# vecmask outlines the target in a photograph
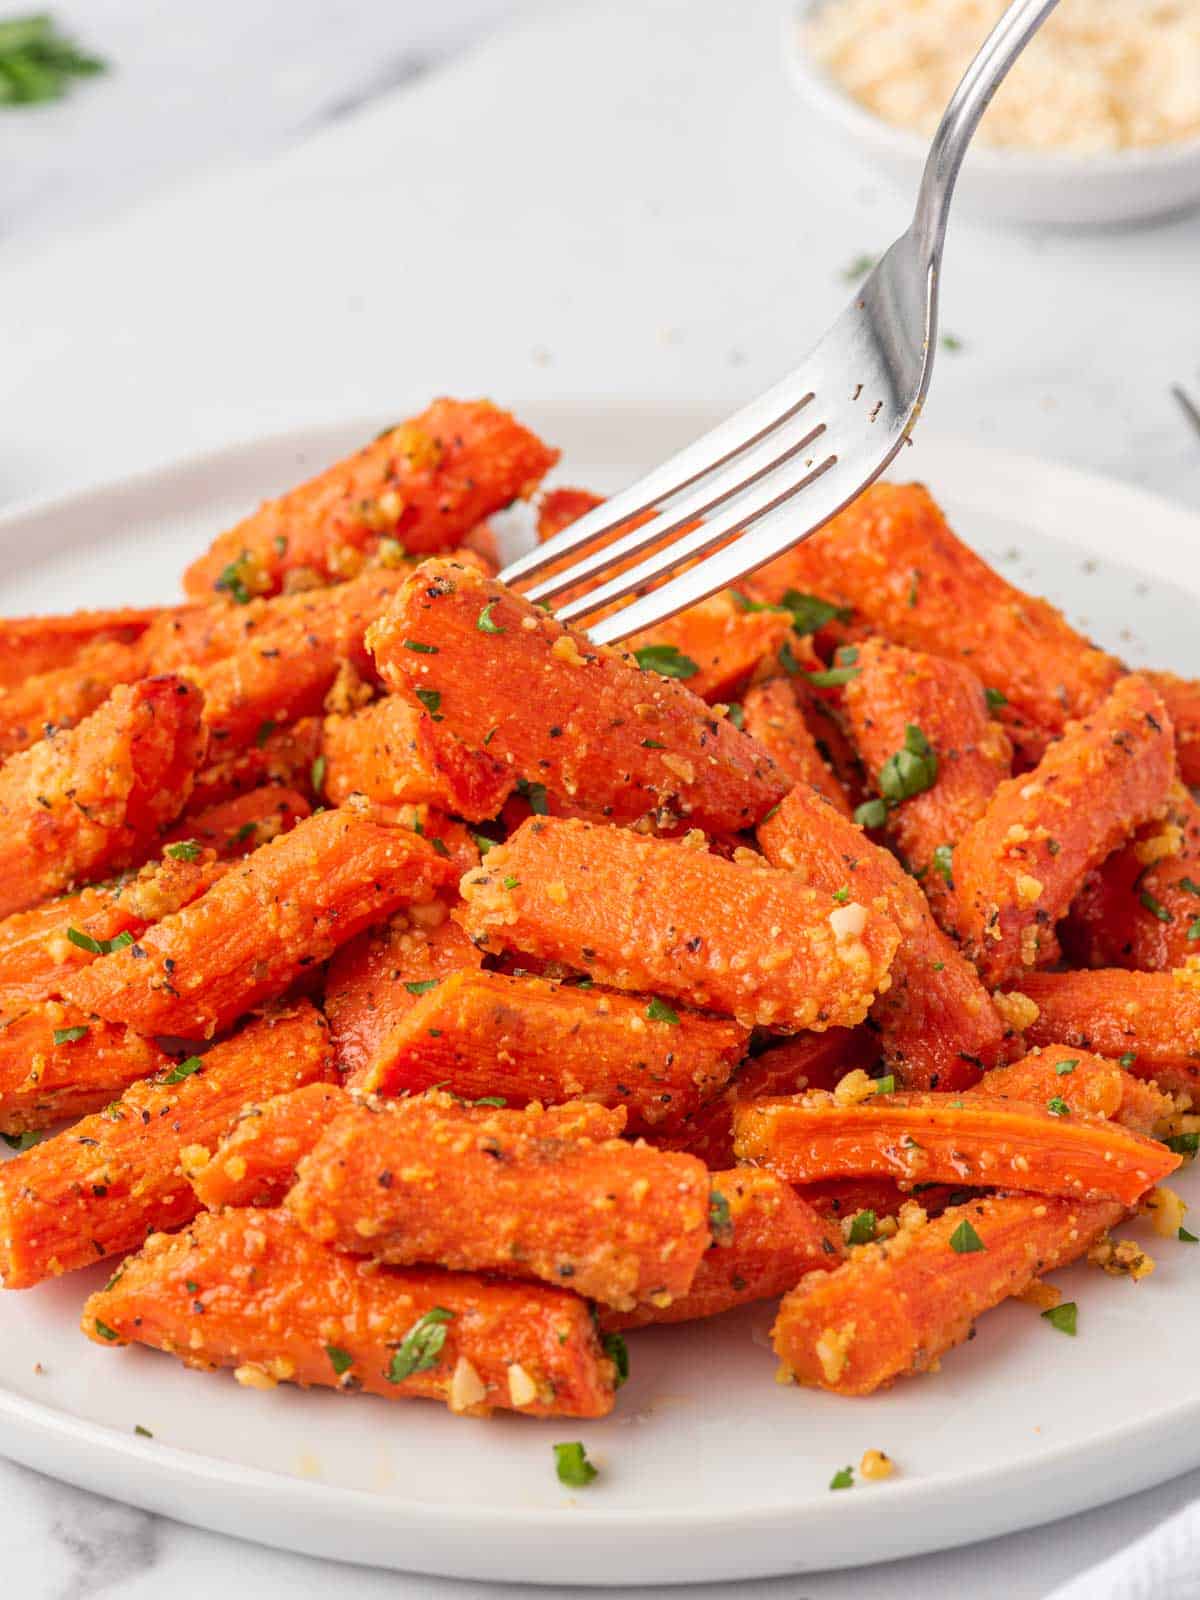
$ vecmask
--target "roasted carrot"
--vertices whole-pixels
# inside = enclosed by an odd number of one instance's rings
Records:
[[[116,689],[103,707],[74,729],[52,735],[33,748],[9,759],[0,770],[0,916],[24,908],[80,879],[128,864],[178,812],[187,797],[203,747],[200,695],[180,678],[165,676]]]
[[[603,1352],[586,1302],[567,1291],[427,1269],[376,1269],[324,1248],[277,1210],[233,1208],[220,1213],[202,1213],[182,1234],[155,1234],[85,1306],[81,1327],[98,1344],[137,1342],[167,1351],[195,1368],[232,1368],[237,1381],[253,1389],[273,1388],[280,1381],[373,1394],[389,1399],[428,1398],[445,1401],[454,1411],[484,1416],[497,1406],[536,1416],[600,1417],[611,1411],[617,1371]]]
[[[1045,1105],[1055,1098],[1068,1107],[1069,1112],[1083,1112],[1106,1117],[1146,1136],[1153,1133],[1155,1126],[1174,1111],[1173,1100],[1153,1084],[1142,1081],[1118,1063],[1087,1051],[1051,1044],[985,1075],[973,1093]]]
[[[250,1009],[283,992],[298,975],[327,958],[337,946],[401,905],[431,900],[453,871],[419,837],[405,830],[381,825],[365,812],[343,809],[318,814],[261,848],[190,905],[149,928],[134,945],[104,956],[64,983],[64,993],[82,1007],[150,1035],[208,1038]]]
[[[319,1081],[243,1106],[229,1131],[211,1152],[189,1149],[186,1174],[201,1205],[213,1211],[228,1206],[278,1206],[293,1183],[299,1159],[310,1152],[331,1120],[353,1103],[349,1094],[336,1083]]]
[[[792,1186],[795,1192],[821,1216],[839,1226],[841,1238],[849,1240],[856,1219],[869,1212],[864,1222],[874,1219],[873,1229],[880,1219],[896,1218],[903,1208],[914,1203],[914,1191],[900,1186],[895,1179],[880,1177],[857,1177],[853,1178],[833,1178]],[[969,1194],[960,1186],[930,1184],[920,1186],[917,1192],[921,1208],[928,1214],[943,1210],[953,1196],[957,1204]]]
[[[721,833],[751,826],[780,796],[786,786],[767,756],[729,722],[712,714],[679,680],[639,669],[635,659],[598,647],[504,587],[442,560],[418,568],[369,637],[380,673],[393,688],[423,699],[434,696],[447,727],[473,749],[483,748],[528,784],[619,823],[650,815],[661,821],[681,817]]]
[[[515,786],[516,777],[485,751],[472,749],[443,728],[437,701],[430,696],[425,707],[415,706],[399,695],[389,695],[347,716],[329,716],[324,722],[322,752],[325,760],[324,793],[328,800],[338,805],[356,791],[384,805],[400,802],[428,803],[477,823],[496,816]]]
[[[981,1071],[1005,1057],[1009,1049],[1006,1027],[973,968],[936,924],[920,888],[889,852],[874,845],[860,828],[827,803],[809,785],[797,785],[757,831],[765,856],[777,867],[786,868],[815,891],[847,904],[876,908],[895,920],[903,937],[891,965],[890,982],[874,1002],[872,1016],[886,1060],[910,1087],[959,1088],[975,1081]]]
[[[730,591],[724,591],[692,606],[650,629],[630,636],[623,647],[626,652],[674,650],[679,658],[672,668],[685,677],[689,690],[709,702],[725,702],[740,695],[761,670],[775,663],[778,654],[792,636],[791,617],[785,610],[750,609]]]
[[[63,615],[0,619],[0,690],[21,684],[30,678],[71,666],[88,646],[97,643],[133,644],[159,615],[159,609],[120,608],[109,610],[83,610]]]
[[[545,542],[603,502],[603,497],[587,490],[564,486],[548,489],[539,499],[536,528],[538,541]]]
[[[755,574],[749,585],[759,597],[775,601],[790,587],[851,608],[879,632],[908,648],[967,662],[987,686],[1004,694],[1006,704],[998,712],[1015,744],[1029,762],[1038,760],[1048,740],[1061,733],[1067,720],[1088,713],[1109,690],[1121,672],[1120,665],[1071,628],[1053,605],[1017,590],[957,538],[923,486],[885,483],[873,485],[822,530]]]
[[[925,1221],[918,1207],[911,1208],[894,1238],[854,1249],[846,1263],[830,1273],[809,1273],[783,1301],[771,1335],[783,1377],[845,1395],[867,1395],[903,1376],[936,1370],[942,1355],[969,1338],[978,1315],[1028,1287],[1039,1276],[1075,1260],[1121,1218],[1123,1207],[1112,1201],[1087,1202],[1014,1195],[978,1199],[946,1210],[937,1220]]]
[[[215,589],[233,596],[277,593],[290,573],[316,574],[323,582],[356,576],[366,556],[387,538],[411,553],[448,549],[465,532],[518,497],[527,497],[558,458],[536,436],[490,402],[438,399],[420,416],[390,428],[361,450],[256,511],[216,539],[208,551],[188,568],[184,582],[188,595],[209,599]]]
[[[709,1174],[693,1157],[588,1132],[603,1120],[591,1104],[585,1116],[566,1106],[559,1118],[535,1105],[524,1111],[461,1106],[449,1095],[437,1094],[396,1102],[382,1111],[360,1104],[340,1113],[302,1162],[285,1207],[299,1224],[324,1243],[396,1265],[429,1262],[459,1270],[494,1270],[568,1286],[587,1297],[627,1310],[644,1301],[664,1306],[687,1292],[709,1240]]]
[[[748,1035],[737,1023],[684,1011],[660,1020],[644,999],[530,977],[518,978],[495,972],[461,970],[414,986],[428,989],[376,1046],[371,1070],[360,1081],[363,1088],[387,1095],[420,1091],[438,1083],[467,1098],[499,1094],[512,1106],[535,1100],[554,1103],[582,1096],[601,1104],[626,1107],[630,1132],[675,1125],[723,1086],[744,1052]]]
[[[257,1021],[201,1058],[192,1057],[147,1081],[133,1084],[107,1108],[21,1154],[0,1168],[0,1273],[7,1288],[23,1288],[109,1255],[135,1249],[152,1229],[175,1229],[194,1215],[199,1203],[182,1172],[223,1137],[246,1102],[331,1076],[332,1058],[323,1018],[305,1001],[277,1017]]]
[[[219,857],[231,858],[245,855],[290,829],[312,813],[304,795],[278,785],[265,785],[195,813],[164,835],[164,843],[189,843],[214,850]]]
[[[1160,699],[1144,678],[1126,676],[1095,711],[1068,728],[1031,773],[1001,783],[980,819],[960,838],[953,851],[954,896],[950,909],[966,952],[989,985],[1004,984],[1028,968],[1046,964],[1056,953],[1055,925],[1065,915],[1085,876],[1140,825],[1163,812],[1174,774],[1174,748],[1171,724]]]
[[[118,1096],[132,1082],[169,1067],[170,1061],[160,1049],[119,1023],[105,1022],[55,999],[32,1000],[6,993],[0,996],[0,1131],[10,1135],[46,1128],[59,1121],[97,1111]]]
[[[820,752],[799,705],[792,684],[785,678],[775,678],[754,687],[746,694],[743,707],[745,730],[767,753],[790,784],[807,783],[818,789],[834,806],[848,816],[850,809],[844,790]]]
[[[626,1329],[654,1323],[678,1323],[711,1316],[745,1303],[782,1295],[810,1271],[831,1270],[845,1257],[840,1230],[816,1213],[792,1188],[769,1173],[736,1169],[710,1173],[716,1238],[701,1259],[688,1292],[664,1308],[644,1304],[631,1311],[602,1311],[601,1327],[607,1330]]]
[[[1062,1044],[1116,1059],[1139,1077],[1151,1078],[1168,1090],[1200,1088],[1200,963],[1193,962],[1170,973],[1129,972],[1117,969],[1024,974],[1018,991],[1032,1001],[1039,1014],[1025,1025],[1026,1042],[1039,1045]]]
[[[321,750],[321,720],[314,716],[259,732],[252,745],[220,753],[197,772],[193,793],[182,814],[186,817],[268,784],[278,784],[311,797],[314,767]]]
[[[886,909],[842,903],[802,884],[795,873],[722,860],[704,850],[588,823],[534,817],[462,881],[464,926],[474,939],[493,948],[516,948],[584,970],[602,985],[675,997],[690,1005],[787,1031],[853,1025],[862,1020],[895,955],[899,934]],[[755,929],[755,955],[746,955],[746,928]]]
[[[31,747],[55,729],[69,729],[100,708],[116,687],[132,683],[146,675],[146,661],[140,645],[100,639],[84,647],[70,664],[24,678],[0,691],[0,760]]]
[[[910,1184],[928,1182],[1002,1187],[1083,1200],[1115,1199],[1129,1205],[1177,1168],[1181,1158],[1157,1141],[1082,1110],[1071,1111],[1060,1095],[1039,1106],[988,1095],[882,1094],[846,1105],[825,1091],[811,1091],[802,1096],[739,1104],[734,1111],[736,1158],[765,1166],[792,1182],[805,1183],[833,1177],[886,1176]]]
[[[1192,788],[1200,787],[1200,680],[1183,678],[1169,672],[1154,671],[1145,673],[1163,700],[1175,729],[1180,773],[1184,783]]]

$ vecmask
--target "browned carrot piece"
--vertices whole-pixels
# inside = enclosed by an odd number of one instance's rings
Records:
[[[411,696],[435,696],[447,727],[473,749],[483,748],[522,779],[585,809],[627,822],[645,815],[683,817],[715,831],[732,832],[753,824],[780,796],[786,786],[765,754],[725,719],[717,718],[680,681],[639,669],[632,658],[596,646],[504,587],[445,561],[425,562],[405,585],[387,615],[371,630],[371,647],[384,680]]]
[[[1121,673],[1120,665],[1071,628],[1053,605],[1017,590],[957,538],[922,485],[873,485],[825,528],[755,574],[750,586],[762,597],[774,601],[790,587],[854,609],[880,633],[909,648],[967,662],[987,686],[1004,693],[1007,703],[999,713],[1017,747],[1030,762],[1039,759],[1047,741],[1061,733],[1068,718],[1082,716],[1101,700]]]
[[[272,1388],[281,1380],[390,1397],[440,1399],[458,1412],[484,1416],[497,1407],[539,1416],[601,1417],[611,1411],[617,1372],[604,1354],[586,1302],[565,1290],[427,1269],[372,1269],[322,1246],[277,1210],[232,1208],[220,1213],[203,1213],[178,1235],[155,1234],[85,1306],[82,1329],[99,1344],[137,1342],[170,1352],[195,1368],[233,1368],[236,1380],[252,1389]]]
[[[800,1383],[847,1395],[867,1395],[901,1377],[937,1369],[941,1355],[969,1338],[978,1315],[1025,1289],[1039,1276],[1076,1259],[1121,1218],[1123,1207],[1112,1201],[1090,1202],[1015,1195],[982,1198],[948,1209],[936,1220],[926,1221],[917,1207],[907,1212],[895,1238],[854,1248],[847,1263],[829,1273],[809,1273],[783,1301],[771,1335],[784,1375]]]
[[[681,664],[689,690],[711,703],[735,699],[763,667],[772,662],[792,636],[791,616],[786,612],[767,609],[747,610],[727,590],[692,606],[650,629],[631,636],[622,647],[630,654],[643,649],[675,649],[690,667]]]
[[[999,783],[1011,775],[1012,749],[1008,736],[991,717],[981,682],[966,664],[902,648],[878,637],[862,643],[857,657],[858,675],[845,686],[844,705],[857,745],[876,781],[897,753],[905,750],[910,727],[917,727],[936,755],[936,776],[932,786],[898,803],[890,810],[886,826],[901,855],[936,909],[949,893],[947,851],[983,813]]]
[[[176,1229],[194,1215],[199,1203],[180,1171],[204,1161],[247,1102],[331,1076],[333,1060],[323,1019],[306,1001],[276,1018],[257,1021],[201,1059],[194,1057],[147,1081],[132,1084],[107,1108],[21,1154],[0,1168],[0,1273],[7,1288],[24,1288],[102,1257],[135,1249],[152,1229]]]
[[[361,1087],[387,1095],[419,1091],[438,1083],[469,1100],[484,1095],[500,1095],[512,1106],[535,1100],[553,1103],[582,1096],[601,1104],[626,1107],[630,1132],[675,1125],[723,1086],[744,1052],[748,1033],[734,1021],[673,1012],[674,1020],[658,1019],[645,999],[500,973],[467,970],[414,985],[427,990],[379,1043]]]
[[[311,808],[303,795],[278,785],[266,785],[197,812],[164,835],[165,843],[191,842],[215,851],[219,857],[232,858],[245,855],[290,829],[311,814]]]
[[[1104,702],[1051,746],[1033,772],[1001,783],[980,819],[961,837],[953,852],[954,894],[951,910],[966,952],[989,985],[1002,984],[1029,968],[1044,964],[1056,955],[1055,925],[1066,913],[1084,877],[1140,825],[1162,812],[1175,774],[1172,728],[1160,698],[1143,678],[1131,676],[1122,679]]]
[[[644,1304],[631,1311],[604,1311],[599,1321],[605,1330],[627,1329],[654,1323],[678,1323],[711,1316],[748,1302],[781,1296],[810,1271],[831,1270],[845,1258],[840,1230],[813,1210],[790,1186],[766,1172],[736,1169],[710,1173],[715,1238],[698,1265],[690,1291],[664,1308]]]
[[[185,591],[197,598],[209,598],[214,590],[254,594],[277,593],[288,574],[301,571],[326,581],[352,577],[385,537],[416,553],[444,549],[493,512],[531,493],[558,457],[510,415],[490,403],[438,399],[421,415],[387,430],[366,447],[260,509],[220,537],[185,573]]]
[[[324,722],[322,752],[326,761],[324,793],[332,803],[340,804],[356,791],[384,805],[400,802],[428,803],[477,823],[497,815],[517,782],[515,776],[485,751],[471,749],[442,728],[436,700],[431,697],[425,709],[413,705],[399,695],[390,695],[347,716],[330,716]]]
[[[1059,1095],[1040,1105],[981,1095],[885,1094],[848,1104],[821,1090],[801,1096],[739,1104],[734,1110],[735,1152],[739,1160],[764,1165],[794,1183],[812,1182],[831,1177],[886,1176],[910,1184],[927,1182],[1007,1187],[1035,1193],[1081,1199],[1117,1199],[1129,1205],[1178,1166],[1181,1158],[1158,1142],[1105,1119],[1069,1109]]]
[[[188,795],[203,744],[200,695],[180,678],[165,676],[115,690],[105,705],[73,730],[52,735],[35,748],[12,757],[0,769],[0,916],[20,910],[82,878],[128,864],[177,813]]]
[[[329,965],[324,1001],[339,1067],[356,1086],[361,1086],[372,1069],[381,1043],[414,1005],[425,988],[461,968],[478,968],[483,955],[449,914],[445,902],[436,901],[397,912],[387,924],[367,930],[340,948]]]
[[[0,758],[8,757],[37,743],[53,730],[70,728],[99,709],[117,686],[133,683],[147,674],[141,646],[100,639],[84,648],[71,664],[17,682],[0,692]]]
[[[127,1029],[123,1024],[105,1022],[58,1000],[0,995],[0,1131],[12,1135],[48,1127],[61,1120],[97,1111],[123,1092],[130,1083],[170,1066],[169,1058],[152,1043]]]
[[[260,733],[251,745],[221,753],[209,752],[213,758],[197,773],[193,793],[183,813],[186,817],[268,784],[278,784],[310,796],[314,766],[321,750],[321,720],[314,715]]]
[[[897,1217],[903,1208],[913,1203],[913,1191],[901,1187],[897,1180],[881,1177],[828,1178],[817,1182],[793,1185],[794,1191],[819,1214],[837,1224],[844,1239],[854,1219],[863,1212],[871,1212],[876,1219]],[[920,1188],[920,1206],[928,1215],[944,1209],[952,1195],[961,1200],[966,1192],[961,1186],[931,1185]]]
[[[663,1306],[687,1292],[709,1240],[709,1175],[703,1164],[689,1156],[590,1133],[600,1108],[589,1105],[586,1118],[567,1106],[561,1119],[537,1106],[521,1111],[463,1107],[447,1094],[398,1101],[384,1110],[355,1105],[338,1116],[302,1163],[285,1205],[295,1220],[321,1242],[393,1264],[430,1262],[459,1270],[493,1270],[567,1285],[587,1297],[625,1309],[646,1301]],[[583,1129],[573,1134],[572,1117]]]
[[[1191,788],[1200,787],[1200,680],[1182,678],[1172,673],[1151,671],[1145,674],[1162,698],[1175,729],[1180,772],[1183,782]]]
[[[322,1081],[309,1084],[242,1107],[232,1128],[204,1160],[198,1151],[188,1151],[188,1178],[201,1205],[213,1211],[228,1206],[279,1206],[292,1184],[299,1160],[311,1151],[332,1119],[354,1103],[348,1093],[335,1083]]]
[[[1045,1105],[1056,1097],[1072,1112],[1092,1113],[1115,1121],[1146,1136],[1175,1109],[1172,1098],[1152,1084],[1140,1080],[1116,1062],[1085,1051],[1052,1044],[985,1075],[973,1093]]]
[[[765,749],[786,779],[792,784],[807,783],[816,788],[845,815],[850,816],[850,807],[840,783],[822,756],[797,701],[795,692],[787,678],[775,678],[754,687],[746,695],[743,708],[745,731]]]
[[[149,928],[135,945],[106,955],[64,983],[64,993],[84,1008],[148,1034],[188,1038],[208,1038],[247,1011],[282,993],[296,977],[327,958],[336,947],[404,903],[429,901],[453,871],[418,836],[402,829],[382,826],[368,814],[343,809],[317,814],[258,850],[192,904]]]
[[[0,620],[0,689],[23,684],[27,679],[71,666],[85,648],[97,643],[129,645],[135,642],[160,613],[158,609],[123,608],[111,610],[82,610],[69,614]]]
[[[759,841],[768,859],[820,892],[848,904],[882,909],[898,923],[903,939],[891,966],[890,983],[871,1009],[886,1060],[910,1087],[963,1088],[1009,1052],[1006,1028],[972,966],[936,924],[920,888],[890,853],[874,845],[859,828],[824,801],[810,786],[797,785],[758,830]]]
[[[854,1025],[863,1019],[896,951],[899,934],[885,908],[840,904],[800,882],[796,873],[723,860],[703,850],[584,822],[533,817],[462,881],[464,927],[478,941],[568,963],[615,988],[669,995],[690,1005],[788,1031]],[[753,953],[747,956],[747,930],[753,930]]]

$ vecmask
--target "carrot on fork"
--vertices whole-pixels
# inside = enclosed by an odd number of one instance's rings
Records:
[[[167,1351],[195,1368],[231,1368],[238,1383],[264,1390],[284,1381],[399,1399],[442,1399],[453,1411],[481,1417],[498,1407],[536,1416],[602,1417],[611,1411],[618,1374],[603,1350],[586,1302],[566,1290],[428,1269],[376,1268],[323,1247],[278,1210],[235,1208],[198,1216],[182,1234],[154,1234],[84,1306],[82,1330],[98,1344],[140,1343]]]
[[[786,678],[774,678],[752,688],[745,697],[743,706],[745,731],[766,751],[789,783],[809,783],[846,816],[850,816],[850,807],[840,782],[822,755],[797,700],[792,684]]]

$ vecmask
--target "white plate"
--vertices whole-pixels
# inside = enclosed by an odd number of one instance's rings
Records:
[[[765,1336],[772,1308],[754,1308],[682,1330],[651,1330],[631,1338],[633,1375],[607,1422],[541,1424],[509,1416],[485,1422],[458,1420],[439,1407],[285,1389],[258,1394],[145,1350],[103,1351],[75,1331],[83,1297],[104,1278],[103,1268],[0,1300],[0,1450],[65,1480],[191,1523],[317,1555],[468,1578],[571,1584],[704,1581],[853,1565],[951,1546],[1046,1521],[1153,1484],[1200,1463],[1200,1370],[1195,1359],[1195,1320],[1200,1309],[1200,1247],[1160,1242],[1155,1276],[1139,1286],[1076,1268],[1058,1278],[1080,1307],[1078,1339],[1064,1338],[1027,1307],[1011,1304],[982,1319],[977,1340],[947,1358],[941,1373],[858,1402],[777,1386]],[[960,530],[1014,577],[1050,594],[1131,661],[1194,667],[1200,519],[1137,490],[1026,458],[924,439],[900,464],[933,484]],[[237,512],[316,468],[374,431],[369,424],[320,428],[240,447],[0,519],[0,612],[171,598],[183,561]],[[706,419],[578,410],[532,417],[566,452],[562,479],[611,488],[682,441]],[[871,1447],[885,1449],[900,1465],[895,1481],[831,1494],[829,1477]],[[550,1444],[581,1437],[602,1476],[573,1496],[556,1483]]]

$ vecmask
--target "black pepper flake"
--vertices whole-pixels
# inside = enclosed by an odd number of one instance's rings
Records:
[[[385,1169],[378,1174],[377,1181],[379,1186],[385,1189],[391,1188],[393,1181],[393,1173],[389,1170]]]

